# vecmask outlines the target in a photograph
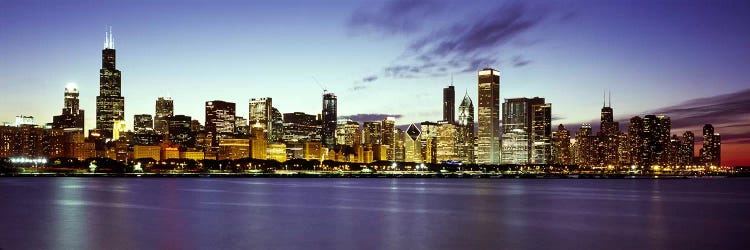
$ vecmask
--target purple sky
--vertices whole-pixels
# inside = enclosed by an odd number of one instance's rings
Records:
[[[12,121],[15,114],[35,115],[37,123],[48,123],[62,108],[62,93],[66,84],[73,81],[81,87],[81,107],[87,111],[86,126],[93,129],[101,51],[106,24],[113,26],[129,126],[134,114],[153,113],[156,97],[170,95],[175,99],[175,111],[203,121],[204,101],[217,99],[238,103],[238,115],[246,116],[249,98],[271,96],[280,112],[320,113],[321,90],[312,77],[339,96],[340,116],[384,114],[399,115],[399,124],[440,119],[442,90],[453,76],[458,101],[466,90],[476,102],[476,70],[489,65],[501,71],[501,98],[544,96],[553,105],[554,123],[574,124],[598,119],[602,90],[611,90],[616,119],[653,112],[677,112],[673,106],[715,96],[741,96],[750,85],[750,2],[744,1],[381,1],[143,1],[0,1],[0,121]],[[722,108],[705,119],[678,121],[679,129],[698,127],[707,120],[719,125],[717,130],[730,138],[747,139],[750,134],[747,108],[739,108],[729,115]],[[704,106],[721,105],[726,99],[714,98]]]

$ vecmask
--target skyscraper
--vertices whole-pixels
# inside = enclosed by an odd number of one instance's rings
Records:
[[[180,115],[175,115],[170,117],[169,117],[167,121],[168,125],[168,129],[169,139],[173,144],[179,145],[183,147],[195,147],[195,135],[191,129],[191,123],[192,119],[190,116]]]
[[[551,103],[542,103],[540,104],[532,105],[532,109],[533,115],[531,123],[532,127],[531,135],[532,143],[532,148],[531,163],[538,164],[547,164],[551,163],[552,157],[552,152],[551,107]]]
[[[382,144],[382,129],[381,122],[365,122],[363,128],[363,143],[365,144],[374,145],[378,145]]]
[[[715,133],[714,128],[711,124],[705,124],[703,128],[703,146],[700,151],[702,163],[706,166],[721,166],[721,139],[719,133]]]
[[[218,147],[218,139],[226,135],[230,135],[234,132],[236,104],[235,103],[220,101],[217,100],[213,101],[209,101],[205,103],[205,129],[207,136],[211,141],[211,147]]]
[[[84,110],[79,109],[79,92],[76,86],[70,85],[65,88],[64,97],[64,107],[61,115],[53,117],[53,128],[60,128],[68,130],[72,129],[84,131]]]
[[[269,97],[264,98],[254,98],[250,99],[249,104],[249,110],[248,121],[250,124],[250,126],[254,126],[257,122],[264,130],[266,134],[266,138],[269,139],[271,138],[271,132],[273,124],[272,125],[273,121],[272,117],[273,113],[272,98]]]
[[[474,144],[475,131],[474,130],[474,108],[473,103],[467,92],[459,106],[458,129],[459,129],[458,142],[459,147],[458,152],[458,157],[468,163],[473,163],[475,159]]]
[[[455,90],[453,84],[443,89],[443,120],[451,123],[455,123]]]
[[[382,122],[381,126],[382,130],[382,145],[387,145],[388,147],[387,160],[394,160],[395,158],[396,136],[395,117],[386,117]]]
[[[502,116],[503,120],[502,149],[502,162],[508,164],[525,164],[532,163],[532,151],[535,140],[534,135],[535,130],[534,126],[535,116],[538,112],[539,126],[539,134],[541,159],[539,163],[546,163],[549,153],[549,138],[551,135],[551,105],[545,105],[545,98],[534,97],[536,98],[518,98],[506,99],[502,106],[503,110]]]
[[[499,71],[491,68],[486,68],[478,72],[478,127],[477,140],[476,163],[481,164],[495,164],[499,163],[500,157],[500,96],[499,98],[500,90]]]
[[[596,153],[599,155],[598,160],[599,165],[616,165],[619,161],[619,153],[618,149],[619,141],[619,123],[614,121],[613,114],[613,110],[611,106],[611,95],[610,98],[610,103],[608,106],[605,99],[603,102],[603,106],[601,110],[600,131],[597,137],[597,146]]]
[[[154,129],[158,134],[163,135],[168,134],[169,130],[169,126],[168,121],[174,114],[174,106],[172,98],[168,97],[159,97],[156,101],[155,106],[155,110]]]
[[[138,115],[134,115],[134,131],[137,133],[145,133],[145,132],[153,130],[153,120],[151,115],[149,114],[136,114]]]
[[[690,166],[694,165],[694,151],[695,137],[692,131],[687,131],[683,133],[680,144],[678,160],[678,164],[682,166]]]
[[[115,122],[124,121],[124,97],[121,96],[121,72],[116,69],[116,52],[114,46],[114,40],[110,27],[109,31],[105,33],[105,39],[104,48],[102,51],[102,67],[100,70],[100,87],[99,96],[97,96],[96,111],[96,129],[100,130],[104,138],[112,138]]]
[[[337,96],[333,93],[323,93],[322,109],[322,113],[321,140],[324,146],[328,148],[332,148],[336,143],[337,112]]]
[[[572,164],[572,160],[570,148],[570,133],[561,123],[553,137],[553,163],[558,164],[567,165]]]

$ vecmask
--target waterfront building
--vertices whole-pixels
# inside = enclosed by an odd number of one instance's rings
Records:
[[[169,131],[169,126],[168,121],[174,114],[174,104],[172,98],[168,97],[159,97],[156,101],[155,105],[155,109],[154,130],[160,135],[167,135]]]
[[[336,145],[337,109],[337,96],[333,93],[324,93],[322,102],[321,129],[321,140],[324,147],[331,148]]]
[[[84,129],[84,110],[80,109],[79,100],[79,91],[77,87],[71,84],[66,87],[64,93],[64,106],[61,115],[55,116],[53,118],[53,128],[57,128],[69,130],[73,129],[83,131]]]
[[[235,123],[235,113],[236,107],[235,103],[216,100],[214,101],[207,101],[205,104],[205,129],[207,134],[207,138],[211,140],[211,147],[218,147],[219,138],[221,138],[232,135],[235,129],[234,127]]]
[[[478,128],[477,139],[476,162],[479,164],[499,164],[501,155],[500,140],[500,72],[491,68],[486,68],[478,72]]]
[[[99,130],[103,138],[113,138],[113,132],[116,121],[124,121],[125,100],[121,95],[121,73],[116,67],[116,54],[113,36],[110,28],[105,34],[105,39],[104,48],[102,51],[102,67],[100,70],[100,87],[99,94],[96,98],[96,129]]]

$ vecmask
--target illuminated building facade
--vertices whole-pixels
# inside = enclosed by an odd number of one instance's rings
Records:
[[[458,109],[459,110],[458,123],[458,148],[457,157],[467,163],[474,163],[475,156],[474,153],[475,136],[474,119],[474,108],[473,103],[467,91]]]
[[[155,103],[155,110],[154,129],[158,134],[163,135],[168,134],[169,130],[168,120],[174,115],[174,103],[171,97],[159,97]]]
[[[250,139],[223,138],[219,138],[219,147],[220,159],[228,159],[233,160],[250,157]]]
[[[447,123],[437,125],[436,132],[437,135],[436,140],[436,160],[439,164],[439,162],[453,161],[458,161],[457,152],[457,141],[458,131],[457,127],[453,124],[445,122]]]
[[[721,151],[721,139],[720,134],[714,131],[714,127],[710,124],[705,124],[703,128],[703,146],[700,151],[701,161],[706,166],[721,166],[721,159],[720,155]]]
[[[350,146],[351,147],[361,144],[362,132],[360,128],[359,123],[346,119],[344,120],[340,120],[337,125],[336,137],[337,139],[337,144],[342,145]]]
[[[568,165],[572,164],[572,160],[570,142],[571,138],[570,133],[561,123],[557,129],[553,136],[553,149],[552,151],[553,159],[552,163],[557,164]]]
[[[151,115],[149,114],[136,114],[138,115],[134,115],[134,125],[133,123],[134,132],[139,133],[143,133],[154,130],[153,129],[153,120]]]
[[[396,132],[395,121],[396,123],[395,117],[387,117],[381,122],[382,134],[382,145],[386,145],[390,148],[387,153],[387,160],[395,160],[396,148],[396,138],[395,134]]]
[[[680,143],[679,153],[678,160],[678,164],[682,166],[690,166],[695,165],[694,157],[695,145],[695,138],[694,133],[690,131],[687,131],[683,133]]]
[[[363,143],[369,145],[378,145],[382,144],[382,122],[364,122],[363,131]]]
[[[251,127],[250,134],[250,157],[254,159],[267,159],[267,140],[264,130],[262,126],[258,124]]]
[[[536,98],[518,98],[506,99],[502,106],[503,107],[502,162],[506,164],[527,164],[532,163],[532,151],[534,143],[534,120],[537,106],[546,106],[539,108],[539,139],[544,141],[539,141],[542,161],[546,162],[547,155],[549,154],[549,138],[551,135],[550,122],[551,124],[551,105],[545,105],[545,98],[534,97]]]
[[[287,113],[283,114],[283,125],[284,129],[282,138],[285,143],[290,143],[314,141],[320,141],[320,124],[315,115],[306,114],[302,112],[295,112],[291,113]]]
[[[478,72],[478,127],[477,140],[476,163],[481,164],[498,164],[501,156],[500,139],[500,76],[499,71],[491,68],[486,68]]]
[[[235,122],[235,113],[236,107],[235,103],[220,101],[217,100],[213,101],[209,101],[205,103],[205,129],[208,137],[211,141],[211,147],[218,147],[218,139],[233,134]]]
[[[273,106],[271,97],[267,97],[265,98],[254,98],[250,99],[249,104],[249,110],[248,121],[251,126],[255,124],[259,124],[263,128],[266,133],[267,138],[271,138],[271,131],[273,124],[272,118],[273,114]]]
[[[532,143],[532,148],[531,163],[536,164],[549,164],[552,160],[552,151],[551,106],[550,102],[542,104],[532,105],[531,137]]]
[[[196,140],[195,135],[190,128],[192,119],[190,116],[180,115],[175,115],[167,119],[168,127],[169,140],[172,144],[180,146],[184,148],[191,148],[195,146],[195,142]]]
[[[99,94],[96,98],[96,129],[99,130],[104,138],[112,138],[115,121],[124,121],[124,97],[121,96],[121,72],[116,69],[116,52],[114,46],[114,40],[110,29],[105,35],[104,49],[102,51],[102,67],[100,70],[100,87]]]

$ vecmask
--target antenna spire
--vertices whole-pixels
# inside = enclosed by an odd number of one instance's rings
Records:
[[[451,86],[453,86],[454,82],[453,77],[453,73],[451,73]]]
[[[603,107],[606,107],[606,90],[603,90]]]
[[[609,91],[609,107],[613,106],[611,104],[611,91]]]

